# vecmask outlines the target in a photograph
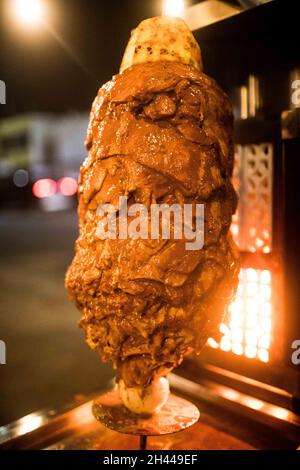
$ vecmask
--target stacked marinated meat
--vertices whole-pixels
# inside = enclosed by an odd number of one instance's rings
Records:
[[[76,244],[76,255],[67,273],[66,285],[72,299],[82,313],[81,326],[85,331],[88,344],[99,353],[103,361],[112,361],[127,386],[148,385],[156,375],[163,375],[180,363],[184,355],[193,351],[199,352],[210,336],[215,334],[236,288],[238,272],[238,255],[229,233],[231,218],[236,206],[236,196],[231,183],[233,160],[232,127],[232,111],[227,97],[213,79],[186,64],[162,61],[135,65],[116,76],[101,88],[93,104],[86,142],[88,155],[81,169],[79,191],[79,211],[80,234]],[[119,196],[127,196],[129,206],[135,202],[149,206],[153,203],[204,204],[205,218],[204,248],[194,251],[186,250],[186,239],[135,240],[131,238],[100,240],[96,233],[99,220],[96,210],[102,203],[110,203],[118,209]]]

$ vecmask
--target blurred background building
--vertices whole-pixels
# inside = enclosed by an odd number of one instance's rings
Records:
[[[46,210],[62,210],[73,206],[71,199],[75,196],[77,189],[78,170],[85,156],[84,142],[88,120],[88,113],[75,113],[59,116],[48,114],[31,113],[6,118],[0,121],[0,201],[2,208],[14,207],[31,208],[37,206]]]

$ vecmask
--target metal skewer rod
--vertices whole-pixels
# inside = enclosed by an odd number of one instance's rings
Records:
[[[146,450],[147,446],[147,435],[140,435],[140,450]]]

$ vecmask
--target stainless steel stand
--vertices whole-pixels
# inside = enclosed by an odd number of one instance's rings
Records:
[[[121,402],[118,391],[112,391],[102,395],[94,401],[92,411],[95,418],[101,423],[108,428],[121,433],[135,435],[139,436],[140,440],[139,449],[144,451],[147,447],[147,436],[157,436],[175,433],[183,430],[191,426],[197,422],[200,416],[200,412],[196,406],[190,402],[173,394],[170,394],[168,401],[160,411],[150,416],[143,416],[135,414],[128,410]]]

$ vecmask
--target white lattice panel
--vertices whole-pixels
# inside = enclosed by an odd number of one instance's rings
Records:
[[[242,145],[235,145],[234,165],[233,174],[232,180],[234,188],[239,195],[240,192],[240,176],[242,165]],[[240,207],[239,203],[236,211],[232,218],[231,231],[234,239],[239,247],[240,241]]]
[[[245,251],[269,253],[272,249],[272,198],[273,166],[273,146],[269,142],[256,145],[237,146],[235,154],[235,168],[233,178],[234,185],[239,195],[239,205],[237,214],[234,216],[232,230],[235,239],[241,250]]]

